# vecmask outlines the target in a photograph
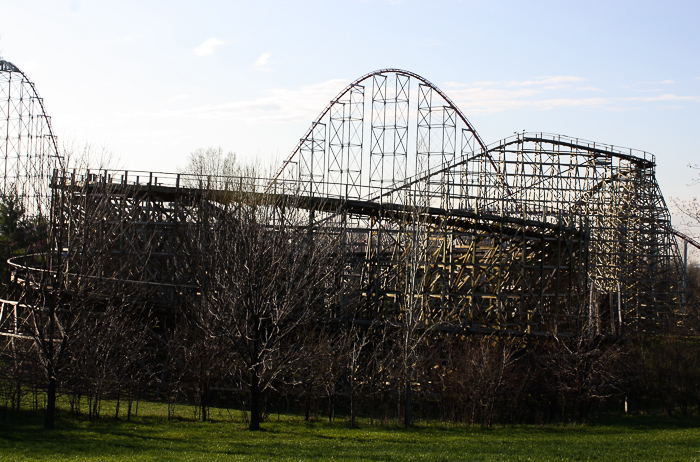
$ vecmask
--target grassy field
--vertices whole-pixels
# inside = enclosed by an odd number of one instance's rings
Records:
[[[568,461],[580,460],[687,461],[700,460],[700,419],[682,420],[645,416],[619,418],[604,424],[588,425],[505,426],[488,429],[457,426],[424,425],[409,429],[393,426],[376,426],[364,425],[352,430],[344,423],[308,422],[289,416],[274,417],[264,425],[264,431],[255,433],[248,432],[238,414],[214,410],[212,417],[219,420],[212,423],[197,422],[180,419],[169,423],[162,417],[164,406],[142,405],[138,417],[131,422],[106,418],[93,422],[62,416],[57,423],[58,430],[48,432],[41,429],[41,416],[33,413],[0,415],[0,460],[23,461],[45,460],[60,461],[201,461],[228,460],[265,461],[271,460],[366,461],[400,460],[443,461],[467,460],[474,461]]]

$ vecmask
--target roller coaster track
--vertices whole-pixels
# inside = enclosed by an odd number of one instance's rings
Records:
[[[680,257],[674,235],[700,248],[697,242],[672,228],[669,213],[655,179],[655,158],[647,153],[559,135],[525,132],[487,145],[451,98],[428,80],[410,71],[388,68],[366,74],[349,84],[325,107],[272,178],[206,178],[189,175],[107,171],[66,173],[43,103],[34,85],[16,66],[2,60],[0,72],[9,88],[14,74],[39,105],[49,147],[33,154],[19,151],[10,140],[35,136],[12,124],[11,109],[20,103],[8,89],[6,105],[4,161],[24,156],[57,168],[50,188],[44,175],[29,179],[43,189],[59,192],[52,216],[59,223],[70,223],[69,240],[91,225],[64,214],[84,212],[87,197],[102,198],[112,209],[102,223],[121,221],[132,224],[134,235],[112,243],[115,255],[135,251],[149,286],[160,289],[168,303],[176,303],[180,287],[192,288],[178,250],[171,249],[201,217],[201,207],[224,209],[231,202],[308,210],[309,226],[319,233],[344,233],[344,254],[352,258],[343,276],[347,286],[357,283],[353,297],[364,300],[364,320],[381,315],[378,309],[400,314],[406,297],[423,301],[427,310],[475,332],[571,332],[584,319],[600,333],[623,328],[644,331],[664,329],[663,321],[678,311],[684,297],[677,270]],[[600,313],[598,299],[616,300],[620,326]],[[100,274],[96,277],[119,284],[116,275]],[[406,285],[410,274],[423,278],[418,284]],[[71,272],[72,280],[96,278]],[[371,81],[371,95],[366,98],[364,82]],[[176,267],[182,281],[166,273]],[[32,176],[32,172],[12,172],[16,176]],[[32,267],[21,267],[28,280]]]

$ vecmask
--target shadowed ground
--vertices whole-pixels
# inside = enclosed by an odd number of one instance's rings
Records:
[[[41,415],[24,414],[4,414],[0,426],[0,460],[106,461],[115,460],[152,461],[269,460],[379,460],[471,461],[636,460],[692,461],[700,459],[700,433],[697,419],[672,419],[649,416],[618,418],[601,424],[584,426],[576,425],[514,426],[487,429],[429,424],[408,429],[392,426],[373,426],[366,424],[351,430],[346,423],[305,422],[291,416],[274,417],[264,425],[264,432],[249,432],[237,413],[234,420],[223,420],[207,423],[182,420],[168,422],[161,416],[140,416],[131,422],[106,418],[93,423],[64,416],[57,423],[58,430],[50,432],[41,429]],[[225,418],[228,414],[213,412],[214,418]]]

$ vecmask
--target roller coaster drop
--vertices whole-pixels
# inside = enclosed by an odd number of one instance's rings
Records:
[[[31,205],[27,208],[45,216],[61,240],[53,252],[64,267],[66,284],[91,277],[111,280],[122,289],[127,284],[148,286],[151,302],[165,309],[178,303],[183,291],[193,286],[182,258],[190,227],[200,219],[203,208],[252,198],[277,204],[280,198],[308,212],[308,226],[316,232],[341,236],[345,265],[333,304],[355,304],[357,322],[381,319],[400,324],[406,321],[408,307],[420,309],[422,321],[460,332],[536,335],[567,335],[584,330],[593,335],[619,335],[624,332],[659,332],[682,323],[685,298],[681,261],[666,205],[655,179],[655,158],[647,153],[556,135],[523,132],[487,146],[457,106],[436,86],[414,73],[386,68],[358,78],[333,99],[314,122],[274,178],[221,178],[190,175],[117,171],[67,171],[64,167],[41,100],[29,79],[11,63],[1,61],[2,149],[5,161],[4,192],[15,190]],[[131,224],[128,236],[92,233],[111,247],[112,264],[95,267],[83,275],[71,265],[71,241],[97,222],[89,218],[89,205],[96,196],[109,201],[110,211],[100,221]],[[35,308],[17,299],[4,301],[0,329],[5,335],[22,336],[22,313]],[[11,260],[13,281],[25,283],[57,270],[43,263],[41,269],[26,257]],[[127,254],[138,255],[138,267],[128,268],[118,264]]]

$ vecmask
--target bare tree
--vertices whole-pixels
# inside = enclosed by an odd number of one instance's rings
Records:
[[[646,371],[647,379],[653,390],[653,394],[660,398],[663,407],[669,416],[673,416],[679,413],[683,416],[690,416],[695,405],[700,412],[700,401],[697,396],[700,383],[700,349],[697,345],[697,339],[678,335],[666,335],[647,341],[642,350],[643,361]]]
[[[31,346],[27,352],[36,355],[36,360],[46,381],[47,402],[45,420],[45,428],[54,428],[57,390],[63,374],[70,362],[69,350],[73,342],[90,335],[82,330],[96,323],[87,321],[99,319],[113,326],[114,319],[104,320],[129,305],[143,286],[138,284],[142,270],[141,262],[148,260],[144,256],[125,251],[118,246],[130,232],[129,219],[118,212],[111,202],[110,185],[106,179],[88,175],[81,180],[70,174],[63,172],[53,179],[52,216],[45,253],[26,257],[13,263],[13,287],[18,330],[15,335],[30,342]]]
[[[64,160],[65,170],[68,171],[72,170],[80,172],[84,172],[89,169],[96,171],[103,171],[106,169],[118,169],[122,168],[121,161],[107,145],[98,146],[91,143],[79,143],[74,140],[67,140],[63,145],[62,149]]]
[[[236,367],[227,356],[229,349],[228,342],[224,339],[213,337],[198,326],[196,316],[191,312],[174,320],[168,351],[170,359],[169,372],[169,380],[171,387],[178,388],[189,394],[196,408],[195,417],[205,421],[209,420],[209,410],[211,403],[213,387],[229,378]]]
[[[358,412],[358,401],[357,396],[360,391],[357,384],[362,384],[360,371],[363,365],[362,357],[367,353],[366,350],[369,343],[369,334],[368,329],[360,327],[354,324],[350,324],[346,330],[344,335],[342,344],[345,355],[347,371],[348,393],[349,398],[350,424],[351,428],[355,426]]]
[[[563,418],[568,409],[572,409],[577,421],[584,422],[588,419],[589,411],[594,404],[624,396],[627,382],[634,364],[622,340],[615,341],[597,336],[592,336],[587,332],[582,332],[578,335],[570,338],[558,338],[540,357],[541,365],[551,379],[551,383],[559,396]]]
[[[506,338],[480,337],[458,338],[446,348],[447,362],[443,380],[448,393],[456,398],[452,403],[453,418],[462,420],[471,424],[478,423],[489,426],[494,423],[505,404],[505,390],[513,391],[512,381],[514,362],[514,349],[513,342]]]
[[[254,177],[259,172],[259,168],[251,165],[242,165],[238,162],[236,154],[232,152],[225,153],[221,147],[210,147],[206,148],[200,148],[190,153],[186,165],[179,171],[186,176],[182,179],[187,186],[195,188],[203,188],[211,190],[230,190],[238,187],[237,183],[244,178],[249,179]]]
[[[398,359],[400,366],[400,379],[403,383],[404,401],[404,425],[408,427],[413,424],[412,403],[414,391],[413,383],[419,381],[418,372],[425,363],[430,361],[431,351],[428,341],[432,339],[432,349],[442,341],[436,331],[438,327],[445,326],[442,310],[434,310],[430,308],[431,290],[431,282],[439,268],[437,251],[442,244],[441,229],[425,222],[424,216],[428,205],[420,194],[414,193],[414,199],[411,205],[411,218],[408,224],[401,224],[403,236],[405,240],[405,259],[400,266],[402,272],[403,292],[400,304],[401,312],[398,324],[400,332]]]
[[[88,412],[91,419],[99,417],[100,402],[103,396],[108,394],[116,400],[115,418],[119,418],[120,406],[123,397],[131,403],[134,388],[141,382],[147,381],[150,377],[150,370],[144,365],[148,363],[149,352],[148,343],[149,307],[140,299],[122,299],[123,292],[102,300],[93,300],[94,305],[76,317],[71,341],[69,346],[70,364],[65,385],[78,396],[82,395],[87,397],[89,406]]]
[[[188,156],[187,165],[182,169],[182,173],[205,177],[210,175],[215,176],[227,176],[232,177],[239,173],[240,168],[236,158],[236,154],[232,152],[224,153],[221,147],[210,147],[208,148],[200,148],[194,151]]]
[[[199,259],[197,281],[202,294],[194,301],[198,324],[208,337],[227,342],[231,347],[230,353],[242,362],[247,372],[251,411],[250,430],[259,430],[261,421],[261,400],[263,391],[298,360],[299,352],[293,342],[295,334],[313,319],[315,313],[323,306],[326,288],[332,277],[329,267],[334,264],[335,239],[316,232],[308,225],[303,212],[288,198],[256,193],[237,195],[240,201],[216,203],[205,198],[199,232],[195,241],[197,247],[190,252]]]

